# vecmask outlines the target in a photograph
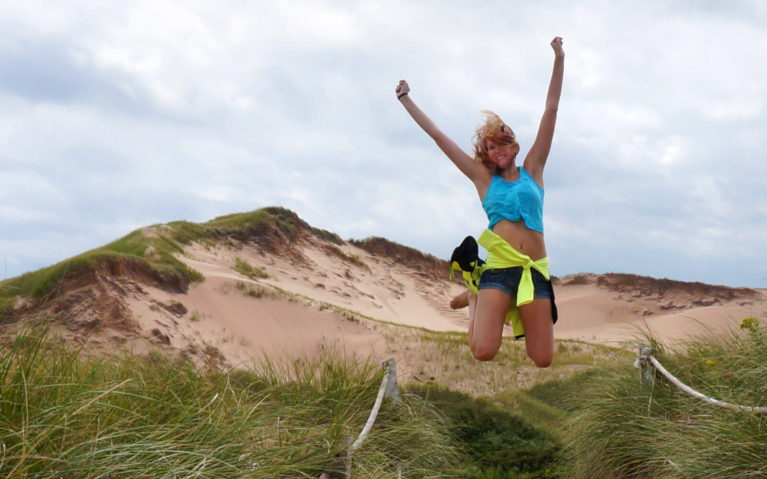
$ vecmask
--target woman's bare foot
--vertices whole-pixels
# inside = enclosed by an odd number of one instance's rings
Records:
[[[450,302],[450,307],[453,309],[460,309],[469,306],[469,295],[471,291],[467,290],[454,297]]]

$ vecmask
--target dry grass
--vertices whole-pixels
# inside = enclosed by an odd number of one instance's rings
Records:
[[[400,357],[400,381],[404,383],[422,383],[435,382],[453,391],[458,391],[474,396],[494,396],[504,391],[526,389],[548,381],[566,379],[584,370],[609,364],[615,360],[615,355],[625,355],[627,361],[634,356],[632,352],[617,350],[604,346],[574,341],[557,341],[555,359],[551,367],[543,369],[535,366],[527,356],[524,341],[504,340],[501,350],[493,361],[484,362],[474,359],[469,350],[467,335],[463,333],[442,333],[391,326],[385,333],[391,353]]]

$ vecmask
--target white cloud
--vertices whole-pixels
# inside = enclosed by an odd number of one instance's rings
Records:
[[[767,269],[758,239],[767,236],[764,162],[767,85],[757,79],[767,76],[767,61],[758,54],[767,43],[763,22],[767,14],[759,2],[736,2],[724,9],[690,2],[586,3],[460,2],[202,2],[5,2],[0,8],[0,174],[1,254],[13,258],[14,275],[112,240],[141,225],[180,219],[203,221],[219,215],[275,204],[291,208],[310,223],[348,237],[383,236],[446,257],[465,234],[477,234],[487,225],[474,190],[398,105],[392,91],[400,77],[410,80],[414,98],[457,143],[467,149],[482,109],[494,110],[515,128],[524,149],[531,144],[538,126],[553,60],[548,42],[557,33],[565,38],[566,72],[555,141],[547,167],[546,224],[548,247],[556,273],[620,270],[662,276],[760,286]],[[749,266],[743,272],[726,266],[728,251]],[[695,261],[694,255],[713,255],[712,261]]]

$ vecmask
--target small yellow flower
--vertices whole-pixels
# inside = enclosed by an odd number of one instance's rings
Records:
[[[711,359],[707,359],[705,362],[706,365],[708,366],[712,366],[716,365],[716,361],[715,361]]]
[[[756,331],[759,327],[759,321],[754,317],[749,317],[743,319],[740,325],[740,329],[748,329],[754,331]]]

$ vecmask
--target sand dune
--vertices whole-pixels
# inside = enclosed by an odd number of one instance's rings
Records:
[[[677,342],[693,336],[720,333],[729,328],[736,328],[745,317],[765,317],[767,313],[766,293],[762,292],[752,300],[738,300],[716,305],[700,307],[677,301],[678,307],[672,312],[665,312],[658,306],[668,304],[669,298],[665,298],[663,302],[657,301],[655,305],[630,302],[614,293],[593,285],[555,286],[558,306],[562,319],[555,329],[555,336],[560,339],[576,339],[604,344],[620,345],[648,332],[659,339],[669,342]]]
[[[349,318],[357,315],[383,322],[438,331],[465,331],[468,323],[467,310],[452,311],[448,306],[449,298],[463,290],[462,285],[447,279],[435,279],[388,258],[376,256],[350,244],[344,244],[340,249],[351,261],[326,254],[320,246],[310,244],[300,248],[300,258],[267,254],[252,245],[212,248],[196,245],[188,248],[181,259],[206,277],[205,282],[193,284],[185,295],[147,288],[147,296],[135,298],[131,306],[144,329],[159,329],[177,349],[215,347],[231,363],[243,363],[259,357],[312,352],[329,344],[359,355],[385,356],[387,345],[377,321],[354,321]],[[712,306],[694,307],[687,294],[666,294],[661,298],[627,296],[594,284],[558,284],[554,287],[561,318],[554,330],[556,339],[574,339],[617,346],[633,341],[644,330],[663,340],[677,341],[690,335],[715,333],[737,325],[744,317],[764,317],[767,311],[764,291],[749,300],[717,301]],[[168,316],[168,311],[150,307],[157,303],[181,303],[187,311],[184,319],[177,318],[172,322],[158,320],[158,314]],[[238,258],[269,275],[264,278],[248,278],[232,269]]]
[[[136,259],[123,258],[94,267],[62,282],[54,302],[35,308],[32,300],[19,301],[15,322],[21,317],[54,317],[57,329],[68,339],[103,350],[127,349],[141,352],[158,346],[198,360],[240,364],[267,357],[308,354],[331,346],[351,353],[380,359],[397,347],[391,328],[421,328],[433,331],[467,331],[467,310],[451,310],[449,300],[464,289],[460,282],[448,280],[448,263],[378,237],[358,242],[346,242],[305,225],[293,212],[278,209],[270,212],[290,224],[292,236],[287,238],[277,222],[245,236],[237,235],[187,245],[178,259],[204,276],[204,282],[163,284],[149,266]],[[557,280],[554,285],[560,315],[554,337],[619,346],[629,343],[644,331],[666,341],[680,341],[693,335],[716,334],[736,326],[746,317],[767,318],[767,292],[661,280],[629,275],[602,275],[584,274]],[[170,225],[146,228],[145,235],[170,234]],[[237,268],[238,262],[249,266],[254,275]],[[158,253],[147,248],[145,256]]]

